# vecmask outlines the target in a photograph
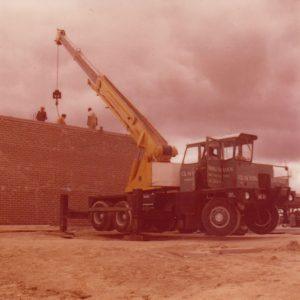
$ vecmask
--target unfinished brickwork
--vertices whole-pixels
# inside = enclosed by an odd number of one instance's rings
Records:
[[[70,196],[71,207],[81,209],[86,208],[88,196],[103,194],[109,194],[122,193],[127,181],[131,164],[136,152],[135,145],[129,136],[97,130],[93,130],[71,126],[65,126],[49,123],[45,123],[9,117],[0,116],[0,224],[47,224],[54,225],[58,224],[59,195],[67,192]]]

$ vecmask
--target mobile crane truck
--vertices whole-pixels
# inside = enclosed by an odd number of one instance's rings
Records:
[[[121,195],[96,197],[89,205],[93,208],[105,209],[91,213],[91,223],[96,230],[103,231],[116,230],[123,233],[132,231],[133,219],[129,198],[135,190],[139,190],[142,194],[141,206],[142,214],[142,230],[157,230],[162,231],[177,230],[188,233],[200,230],[212,235],[227,236],[248,228],[253,232],[259,234],[266,234],[272,232],[278,224],[279,217],[278,208],[284,208],[294,195],[289,186],[288,176],[275,177],[273,165],[253,163],[253,146],[257,136],[244,133],[221,138],[215,138],[207,137],[205,141],[187,145],[182,163],[172,163],[171,158],[175,157],[178,153],[175,147],[170,145],[166,141],[147,119],[113,84],[106,76],[100,73],[92,66],[79,49],[74,46],[67,37],[65,31],[58,29],[55,41],[57,45],[63,45],[86,74],[88,78],[88,84],[104,102],[120,122],[124,125],[135,142],[138,149],[138,154],[132,165],[131,171],[125,192]],[[110,211],[108,207],[117,207],[125,209],[116,212]],[[282,167],[286,172],[288,167]]]

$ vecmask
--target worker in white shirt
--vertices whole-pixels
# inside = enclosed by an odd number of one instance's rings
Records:
[[[88,113],[87,124],[88,128],[92,129],[96,129],[96,128],[98,124],[98,119],[96,115],[93,111],[92,108],[89,107],[88,109]]]

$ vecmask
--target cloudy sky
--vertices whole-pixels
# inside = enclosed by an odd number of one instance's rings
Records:
[[[84,0],[37,1],[29,0],[12,1],[0,0],[1,38],[0,51],[1,56],[0,83],[1,101],[0,114],[30,119],[41,104],[46,107],[51,122],[57,120],[55,106],[51,96],[56,84],[56,46],[54,41],[57,28],[64,28],[68,36],[85,54],[101,72],[107,75],[115,84],[147,117],[169,142],[177,146],[182,151],[185,144],[202,139],[206,136],[217,136],[240,132],[250,132],[258,135],[255,157],[257,161],[290,165],[293,185],[300,193],[300,1],[226,0],[164,0],[135,0]],[[60,51],[59,86],[64,96],[58,109],[68,114],[67,121],[71,125],[85,126],[87,107],[92,106],[97,113],[105,130],[125,132],[121,126],[87,85],[85,75],[63,48]]]

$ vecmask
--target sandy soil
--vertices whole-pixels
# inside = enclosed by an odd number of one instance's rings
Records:
[[[198,234],[189,235],[169,234],[147,236],[148,241],[125,241],[119,234],[103,235],[90,229],[77,229],[73,238],[64,238],[51,227],[35,228],[5,227],[1,226],[0,231],[0,299],[167,299],[300,299],[300,229],[282,229],[286,233],[263,236],[249,234],[243,237],[232,237],[217,239]]]

